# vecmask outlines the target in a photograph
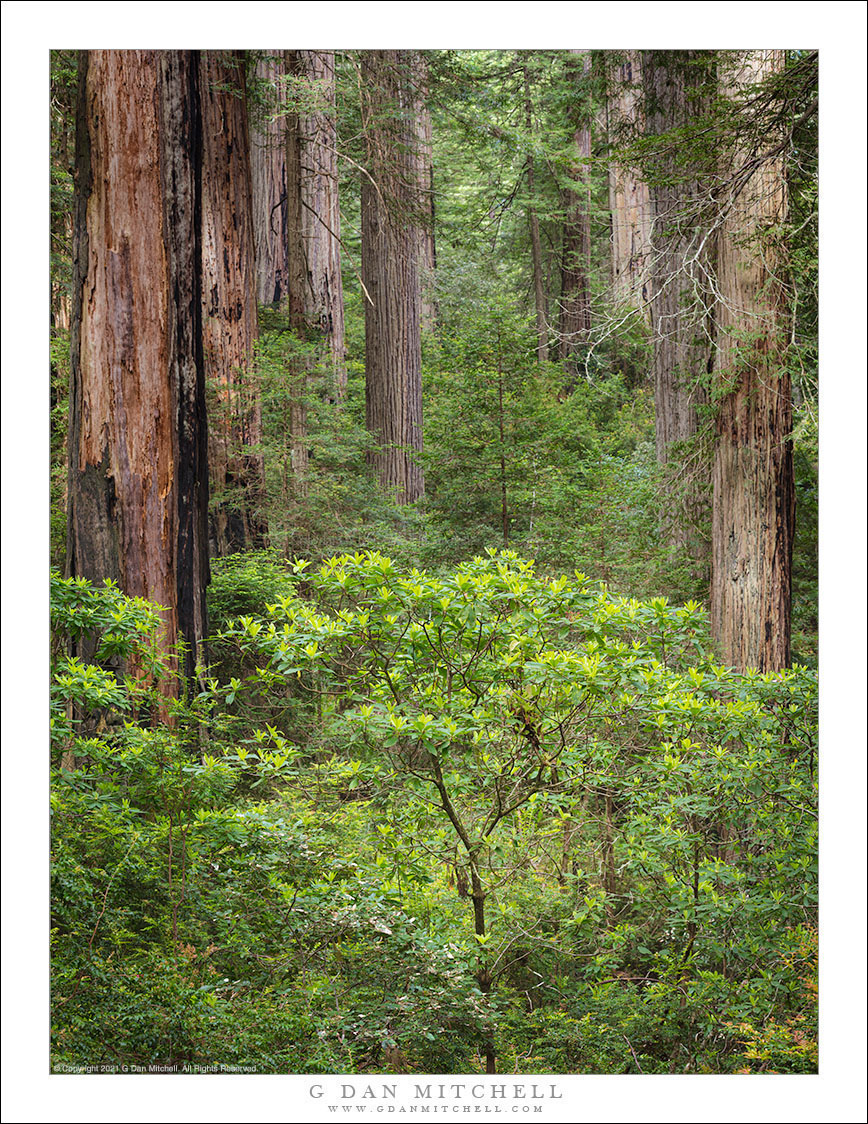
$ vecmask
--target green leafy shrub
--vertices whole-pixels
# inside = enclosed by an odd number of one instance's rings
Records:
[[[520,958],[536,979],[533,1002],[558,1005],[557,997],[627,981],[634,1015],[653,1038],[654,1027],[671,1029],[641,1047],[641,1071],[726,1070],[734,1048],[723,1017],[761,1008],[771,988],[784,1005],[793,980],[775,968],[782,929],[808,922],[816,913],[815,680],[804,667],[773,675],[735,674],[708,659],[704,615],[697,605],[675,608],[661,598],[643,602],[613,597],[584,578],[544,580],[516,554],[491,552],[445,575],[402,571],[379,553],[331,558],[317,571],[295,565],[305,596],[287,596],[262,621],[240,620],[226,634],[258,662],[253,685],[305,679],[322,700],[319,753],[351,758],[348,786],[381,804],[396,789],[402,796],[388,804],[378,863],[412,872],[414,848],[422,846],[432,862],[452,866],[468,900],[462,930],[477,943],[472,973],[485,996],[505,973],[505,954],[540,916],[551,916],[551,935],[524,948]],[[557,894],[559,908],[540,911],[541,894]],[[482,1049],[491,1049],[491,1025],[481,1035]]]

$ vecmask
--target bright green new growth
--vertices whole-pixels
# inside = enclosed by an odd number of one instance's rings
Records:
[[[811,1071],[815,1064],[813,971],[816,909],[816,676],[802,668],[770,675],[737,675],[707,660],[703,610],[615,598],[580,574],[551,580],[511,552],[492,552],[441,576],[406,569],[371,551],[246,580],[248,601],[273,590],[267,608],[228,623],[214,648],[232,672],[194,699],[171,704],[170,726],[159,718],[165,663],[147,663],[159,617],[148,605],[78,582],[54,581],[56,760],[72,751],[74,765],[58,771],[54,796],[55,1061],[91,1058],[110,1042],[111,1060],[251,1063],[259,1072],[474,1071],[490,1054],[501,1072]],[[66,638],[91,641],[92,661],[63,655]]]

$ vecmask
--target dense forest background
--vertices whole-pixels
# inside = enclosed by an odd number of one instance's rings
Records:
[[[817,58],[805,52],[206,52],[52,53],[52,396],[54,1064],[250,1065],[258,1072],[812,1072],[816,1067]],[[172,313],[148,317],[155,292]]]
[[[765,668],[816,663],[817,317],[816,53],[751,61],[708,52],[651,52],[643,75],[641,52],[419,52],[419,74],[400,74],[412,61],[392,52],[336,55],[326,72],[315,51],[288,60],[254,51],[212,59],[200,79],[210,90],[201,126],[216,139],[200,156],[214,164],[205,192],[203,342],[209,421],[210,555],[267,544],[284,556],[317,560],[348,549],[377,546],[408,565],[443,566],[497,543],[558,572],[593,557],[595,576],[619,593],[719,603],[714,628],[730,664]],[[55,493],[52,556],[60,568],[66,563],[66,457],[72,272],[75,54],[56,52],[54,78],[53,292]],[[794,494],[746,516],[746,482],[724,468],[722,398],[742,359],[726,355],[725,337],[775,349],[782,413],[761,433],[744,435],[768,461],[781,448],[794,465],[770,464],[756,489],[782,486]],[[733,526],[752,520],[791,539],[779,550],[786,573],[738,579],[742,610],[723,598],[725,560],[711,561]],[[363,187],[400,217],[400,244],[364,246]],[[773,617],[778,651],[723,620]],[[376,279],[405,301],[378,324],[370,291]],[[413,451],[406,464],[382,451],[384,438]],[[759,578],[790,587],[777,598],[758,589]],[[235,257],[219,277],[213,262],[220,251]],[[389,272],[401,258],[413,260],[413,275]],[[378,402],[393,382],[403,401]],[[741,282],[757,260],[762,266],[743,293]],[[742,159],[746,187],[729,170]],[[242,226],[232,242],[219,226]],[[761,554],[756,542],[737,549]]]

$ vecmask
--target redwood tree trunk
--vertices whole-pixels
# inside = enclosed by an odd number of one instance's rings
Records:
[[[788,666],[790,657],[791,567],[795,509],[792,446],[792,409],[790,375],[785,363],[785,295],[781,277],[786,264],[774,230],[786,218],[787,200],[782,155],[756,159],[756,148],[744,140],[728,166],[735,171],[723,188],[724,217],[719,230],[717,257],[718,300],[717,309],[718,339],[716,449],[713,476],[713,567],[711,597],[711,626],[727,664],[769,671]],[[737,97],[784,65],[783,51],[747,52],[725,92]],[[759,148],[774,152],[775,138],[763,135]]]
[[[427,61],[421,52],[414,52],[413,60],[414,66],[413,82],[415,89],[415,113],[417,133],[416,157],[418,162],[417,180],[420,193],[419,236],[420,240],[419,259],[421,298],[420,318],[422,330],[432,331],[436,323],[437,309],[435,295],[436,250],[434,226],[435,215],[432,128],[430,112],[428,106],[428,70]]]
[[[257,300],[260,305],[279,305],[286,297],[288,289],[287,233],[287,204],[285,122],[268,116],[251,131],[251,173]],[[285,72],[284,51],[271,51],[256,63],[256,78],[272,92],[272,109],[276,109],[281,93],[281,80]]]
[[[611,160],[609,168],[609,195],[612,220],[612,293],[616,302],[638,308],[647,319],[647,269],[649,249],[649,197],[647,185],[635,169],[618,160]],[[642,126],[642,86],[640,53],[625,50],[612,78],[607,110],[610,145],[616,146],[630,140]]]
[[[212,527],[215,554],[222,555],[264,544],[266,529],[261,512],[264,488],[263,457],[256,449],[262,443],[260,398],[250,373],[257,330],[256,283],[249,139],[244,83],[244,60],[239,53],[204,51],[199,58],[203,127],[202,213],[203,298],[203,338],[207,383],[217,403],[212,415],[209,451],[212,484],[215,494]]]
[[[559,356],[575,374],[577,369],[572,357],[587,345],[590,336],[591,320],[589,283],[590,263],[590,186],[588,161],[591,155],[591,127],[589,115],[585,114],[574,120],[574,151],[575,161],[569,170],[572,186],[564,191],[564,216],[561,273],[561,290],[559,340]],[[590,68],[590,54],[586,51],[576,51],[577,75],[588,75]]]
[[[657,460],[665,465],[673,455],[673,444],[690,440],[699,432],[697,407],[706,401],[705,385],[713,355],[712,291],[708,280],[712,266],[708,245],[707,205],[701,196],[700,169],[686,159],[673,132],[684,128],[702,109],[702,95],[697,92],[707,75],[708,58],[695,51],[650,51],[643,54],[642,65],[645,94],[645,133],[662,138],[647,171],[651,214],[649,287],[653,354]],[[699,570],[707,574],[708,544],[700,529],[707,519],[706,486],[711,468],[695,449],[688,464],[679,448],[673,461],[681,482],[672,492],[666,529],[669,539],[691,557]]]
[[[419,458],[422,448],[422,413],[420,325],[421,291],[418,263],[420,212],[415,105],[412,51],[366,51],[362,57],[363,107],[369,177],[362,178],[362,278],[367,294],[365,309],[366,367],[366,425],[381,447],[371,458],[381,486],[392,491],[398,503],[414,502],[424,494],[423,470]]]
[[[68,526],[68,573],[97,581],[113,578],[127,594],[145,597],[165,607],[163,643],[171,647],[181,633],[189,646],[185,673],[191,676],[207,630],[205,592],[208,579],[207,516],[208,487],[204,371],[201,343],[200,169],[202,145],[197,62],[192,51],[91,51],[81,55],[76,150],[76,213],[74,258]]]
[[[288,117],[286,144],[289,323],[298,337],[318,345],[318,359],[296,362],[291,417],[292,462],[297,491],[303,493],[308,461],[305,397],[312,385],[313,366],[326,367],[330,375],[319,390],[342,398],[346,385],[343,297],[341,279],[340,224],[335,114],[335,53],[324,51],[288,51],[287,72],[307,87],[312,107]]]
[[[52,329],[63,331],[70,329],[71,297],[69,289],[69,273],[71,265],[73,234],[73,221],[72,208],[67,205],[67,184],[69,175],[74,173],[75,121],[75,93],[64,79],[63,72],[55,75],[53,63],[50,98],[51,110],[51,214],[50,237],[51,241],[50,320]],[[74,52],[56,52],[60,57]]]
[[[534,200],[535,192],[535,166],[532,150],[526,158],[526,173],[529,203],[527,213],[531,243],[531,259],[538,343],[537,348],[538,362],[543,363],[548,362],[548,333],[547,310],[539,220]],[[533,120],[529,73],[526,64],[523,69],[525,108],[525,122],[527,133],[527,142],[530,147],[533,142]]]

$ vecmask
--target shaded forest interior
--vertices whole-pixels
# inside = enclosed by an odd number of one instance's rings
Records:
[[[52,51],[51,96],[53,1064],[251,1065],[257,1072],[797,1073],[817,1071],[817,51],[263,51]]]

